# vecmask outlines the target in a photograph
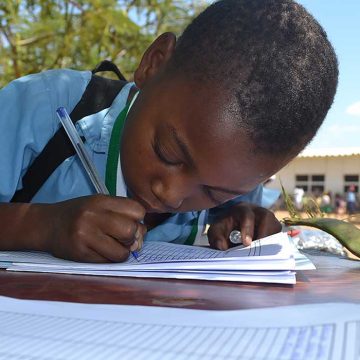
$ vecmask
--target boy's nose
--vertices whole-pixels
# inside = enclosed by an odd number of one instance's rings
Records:
[[[175,176],[170,179],[155,179],[152,183],[152,191],[153,193],[169,211],[173,211],[179,209],[183,203],[184,200],[188,197],[189,189],[189,184],[183,179],[177,178]]]

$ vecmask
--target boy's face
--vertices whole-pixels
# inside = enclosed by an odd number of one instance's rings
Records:
[[[274,158],[252,152],[253,143],[236,124],[228,110],[231,103],[226,95],[206,85],[199,85],[193,82],[173,77],[170,82],[166,77],[157,76],[143,86],[137,99],[129,114],[124,129],[121,147],[122,168],[125,181],[134,198],[144,205],[148,212],[181,212],[211,208],[250,191],[282,167],[286,162],[285,158]]]

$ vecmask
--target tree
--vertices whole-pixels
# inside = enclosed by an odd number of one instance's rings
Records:
[[[0,2],[0,86],[4,85],[14,78],[47,69],[67,67],[78,69],[91,69],[100,61],[106,59],[114,61],[126,76],[130,77],[139,61],[144,50],[156,36],[165,31],[173,31],[178,34],[195,15],[205,7],[205,3],[193,0],[33,0],[9,0]]]

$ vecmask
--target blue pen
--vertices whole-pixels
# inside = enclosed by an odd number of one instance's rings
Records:
[[[85,148],[84,144],[77,131],[69,115],[64,107],[59,107],[56,111],[57,115],[59,119],[74,147],[82,163],[94,186],[96,190],[99,194],[109,195],[108,190],[103,182],[90,158]],[[138,261],[138,256],[139,256],[137,251],[131,251],[133,257]]]

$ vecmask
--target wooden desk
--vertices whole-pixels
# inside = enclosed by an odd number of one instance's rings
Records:
[[[355,302],[360,303],[360,263],[331,256],[313,255],[309,256],[317,266],[317,270],[297,272],[297,282],[296,286],[284,285],[273,285],[180,280],[166,280],[84,276],[74,275],[19,273],[0,271],[0,295],[26,299],[35,299],[80,302],[164,306],[204,309],[240,309],[323,302]]]

